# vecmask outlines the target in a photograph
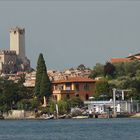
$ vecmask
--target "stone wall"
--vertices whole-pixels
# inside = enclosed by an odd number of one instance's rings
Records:
[[[30,119],[33,118],[31,119],[35,118],[35,114],[34,111],[30,111],[18,110],[10,110],[8,113],[4,113],[3,115],[5,119]]]

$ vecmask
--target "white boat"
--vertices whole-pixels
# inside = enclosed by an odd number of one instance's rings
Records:
[[[44,120],[54,119],[54,115],[51,115],[43,114],[41,118],[40,116],[40,119],[46,119]]]
[[[90,117],[88,116],[78,116],[74,117],[71,118],[75,119],[85,119]]]

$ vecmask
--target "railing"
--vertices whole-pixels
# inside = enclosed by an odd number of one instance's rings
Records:
[[[74,93],[76,91],[74,90],[61,90],[61,93]]]
[[[74,91],[76,90],[54,90],[53,93],[57,93],[62,94],[71,93],[71,94],[76,92]]]

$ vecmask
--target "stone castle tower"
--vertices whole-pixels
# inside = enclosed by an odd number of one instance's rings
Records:
[[[31,70],[30,65],[30,60],[26,57],[25,52],[25,29],[22,29],[18,27],[14,28],[11,28],[10,31],[10,50],[0,50],[0,74],[3,73],[7,74],[11,73],[15,73],[20,71],[27,72]]]
[[[12,51],[16,51],[16,53],[19,58],[20,59],[24,61],[25,57],[26,57],[25,54],[25,29],[24,28],[22,29],[18,27],[14,28],[11,28],[10,31],[10,50]]]

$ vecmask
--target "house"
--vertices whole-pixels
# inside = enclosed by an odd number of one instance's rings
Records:
[[[74,96],[80,97],[80,99],[84,101],[89,99],[89,97],[93,95],[95,92],[95,83],[96,81],[92,79],[85,77],[67,77],[63,80],[54,81],[52,82],[53,88],[52,86],[53,90],[53,95],[54,99],[56,99],[58,101],[65,98],[70,98]]]
[[[124,62],[130,62],[136,60],[140,60],[140,53],[136,53],[138,54],[130,55],[128,57],[122,58],[111,58],[111,63]]]
[[[131,58],[111,58],[111,63],[126,62],[131,62],[132,61]]]
[[[138,54],[131,55],[126,58],[128,58],[132,60],[140,60],[140,53],[136,53]]]

